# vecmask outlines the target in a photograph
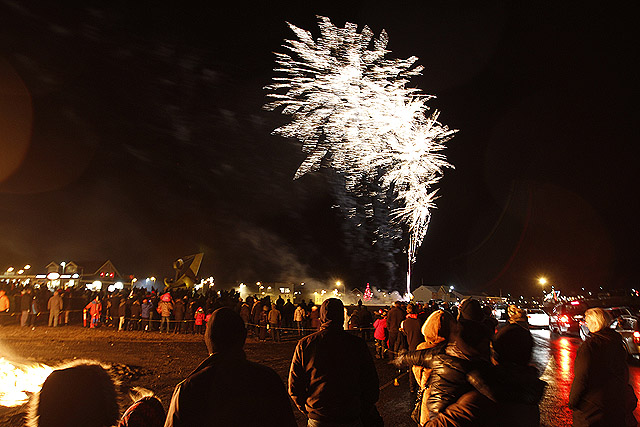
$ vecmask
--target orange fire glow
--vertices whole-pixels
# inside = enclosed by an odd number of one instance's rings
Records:
[[[12,362],[0,357],[0,406],[12,407],[21,405],[27,402],[30,394],[39,391],[48,375],[53,371],[53,368],[46,365],[36,364],[30,366]]]

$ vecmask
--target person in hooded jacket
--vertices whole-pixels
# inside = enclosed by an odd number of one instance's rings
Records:
[[[270,368],[247,360],[243,349],[247,333],[243,320],[233,309],[222,307],[213,312],[205,333],[205,342],[210,354],[186,379],[176,386],[167,414],[165,427],[220,426],[235,426],[296,427],[295,417],[283,383],[277,373]],[[251,383],[259,385],[260,395],[253,397],[248,387]]]
[[[289,373],[288,383],[290,396],[300,411],[308,417],[308,427],[338,426],[347,427],[382,426],[382,420],[375,405],[379,397],[379,380],[373,359],[365,341],[361,338],[345,331],[343,327],[344,317],[344,306],[338,298],[329,298],[323,302],[320,309],[321,330],[299,340],[295,349]]]
[[[429,393],[426,404],[430,419],[434,418],[449,405],[455,402],[466,393],[473,390],[473,386],[467,381],[467,374],[478,369],[483,370],[490,366],[490,350],[489,343],[490,331],[482,323],[462,318],[457,323],[452,341],[447,344],[442,343],[426,350],[418,350],[401,354],[392,362],[398,367],[407,367],[413,365],[422,366],[431,370],[427,386]]]
[[[175,322],[174,333],[178,334],[182,332],[184,323],[185,309],[185,302],[183,298],[176,298],[174,305],[174,316]]]
[[[394,355],[400,350],[402,341],[400,338],[400,331],[399,331],[401,322],[405,319],[405,313],[400,302],[396,300],[388,312],[387,315],[388,343],[388,348]]]
[[[498,427],[515,425],[529,427],[540,426],[539,402],[543,395],[546,383],[538,378],[537,369],[529,364],[533,345],[533,339],[529,331],[520,325],[512,324],[501,329],[494,339],[494,365],[485,366],[468,373],[467,378],[473,388],[421,426],[426,427]]]
[[[141,327],[143,331],[148,331],[151,329],[150,320],[151,316],[151,312],[153,308],[153,305],[148,298],[144,298],[141,305]]]
[[[627,356],[622,336],[614,330],[608,327],[609,321],[606,313],[600,308],[593,308],[585,311],[585,321],[590,332],[590,336],[582,343],[577,352],[574,364],[574,378],[569,397],[569,406],[573,411],[573,426],[636,426],[637,422],[633,415],[633,411],[637,403],[637,399],[629,382],[629,371],[626,361]]]
[[[419,344],[425,340],[421,331],[422,323],[418,319],[417,308],[415,304],[411,303],[407,305],[406,312],[407,312],[405,320],[401,321],[400,330],[406,337],[408,350],[411,351],[416,350]],[[411,370],[410,370],[408,375],[409,379],[409,385],[410,393],[416,393],[418,389],[418,385],[416,379]]]
[[[430,314],[422,326],[421,331],[425,341],[419,344],[416,349],[423,350],[433,348],[439,345],[443,348],[442,344],[446,344],[449,340],[452,331],[455,326],[455,321],[452,315],[448,312],[437,310]],[[419,388],[419,393],[418,397],[420,404],[419,416],[416,420],[420,425],[424,425],[429,419],[429,413],[427,405],[427,400],[430,393],[428,385],[431,369],[421,366],[413,366],[412,370]]]
[[[484,372],[480,371],[472,372],[468,375],[468,380],[483,396],[488,398],[496,405],[497,415],[492,422],[492,426],[510,426],[517,418],[519,426],[527,427],[540,426],[540,420],[539,403],[544,393],[546,382],[540,380],[537,368],[530,364],[534,340],[529,330],[518,323],[511,323],[501,329],[495,337],[493,342],[494,356],[494,367]]]
[[[507,311],[509,318],[509,324],[518,324],[523,327],[528,328],[530,327],[526,313],[523,309],[512,304],[508,306]]]

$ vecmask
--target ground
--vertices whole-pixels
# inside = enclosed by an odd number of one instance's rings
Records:
[[[167,409],[175,385],[184,379],[208,354],[202,335],[174,334],[161,334],[157,332],[139,332],[131,331],[119,332],[111,328],[84,329],[78,326],[68,326],[56,328],[38,327],[34,329],[15,326],[2,326],[0,330],[0,356],[11,361],[30,364],[37,363],[53,365],[76,359],[91,359],[114,365],[114,372],[122,380],[121,390],[126,397],[131,387],[143,387],[154,391]],[[386,425],[403,426],[413,425],[408,415],[411,407],[408,393],[394,394],[385,399],[385,394],[392,390],[406,389],[406,375],[400,378],[400,387],[393,387],[393,380],[397,374],[386,362],[376,360],[382,391],[378,406]],[[248,359],[264,364],[273,368],[285,382],[296,342],[294,337],[286,337],[281,343],[261,343],[252,338],[248,339],[245,348]],[[24,426],[23,416],[26,410],[25,406],[14,408],[0,407],[0,425],[8,427]],[[306,419],[295,409],[296,417],[300,426],[306,425]],[[124,398],[122,405],[127,406],[131,401]]]

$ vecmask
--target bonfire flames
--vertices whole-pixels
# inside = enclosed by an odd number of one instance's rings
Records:
[[[38,364],[29,366],[8,361],[4,358],[0,357],[0,406],[10,407],[19,406],[26,403],[29,399],[30,395],[39,391],[46,379],[53,370],[50,366]]]

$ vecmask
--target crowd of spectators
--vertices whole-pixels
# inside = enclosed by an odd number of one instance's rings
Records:
[[[373,359],[366,342],[375,338],[375,358],[387,359],[409,378],[409,390],[416,403],[412,418],[420,426],[512,425],[535,426],[540,424],[539,404],[546,386],[535,367],[530,364],[534,342],[523,310],[515,306],[508,307],[509,322],[500,326],[489,310],[474,299],[463,300],[458,306],[434,302],[419,304],[398,302],[373,312],[360,301],[357,306],[345,307],[339,299],[329,298],[319,307],[311,301],[294,306],[290,300],[249,297],[243,300],[237,292],[209,290],[203,294],[180,288],[161,293],[135,288],[129,292],[95,293],[86,291],[33,289],[27,287],[10,290],[0,289],[1,321],[34,327],[41,312],[49,312],[48,325],[54,327],[68,323],[70,313],[82,311],[86,327],[110,327],[120,330],[129,330],[203,334],[211,355],[183,382],[177,385],[164,426],[210,425],[267,425],[296,425],[282,382],[270,368],[246,360],[242,347],[249,333],[258,340],[279,342],[283,333],[299,339],[292,361],[286,390],[297,408],[308,417],[308,426],[321,427],[338,425],[355,427],[383,425],[375,405],[379,396],[379,382]],[[575,425],[620,425],[636,425],[632,412],[637,401],[630,385],[619,333],[605,327],[608,323],[604,311],[592,308],[585,317],[592,335],[579,350],[576,360],[576,377],[571,392],[570,406],[573,410]],[[266,398],[259,404],[246,405],[237,380],[243,376],[262,390]],[[158,401],[138,401],[127,412],[129,417],[149,417],[139,408],[158,407]],[[103,375],[97,366],[70,369],[69,375]],[[280,415],[272,424],[264,423],[261,414],[269,410]],[[52,375],[39,395],[41,400],[47,388],[61,379]],[[210,416],[213,407],[219,423],[212,423]],[[154,418],[160,426],[164,412]],[[63,416],[55,411],[48,415]]]

